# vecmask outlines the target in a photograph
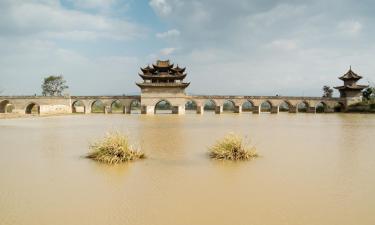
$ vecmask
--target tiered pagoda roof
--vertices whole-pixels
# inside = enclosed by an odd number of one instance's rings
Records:
[[[349,70],[349,71],[340,77],[338,78],[344,81],[347,80],[359,80],[363,77],[359,75],[352,71],[351,66]]]
[[[357,82],[359,80],[363,77],[353,72],[350,66],[350,70],[340,77],[338,78],[344,81],[344,85],[335,87],[334,88],[339,90],[340,92],[343,91],[349,91],[351,90],[360,91],[368,87],[368,85],[358,85]]]
[[[142,73],[139,73],[139,76],[145,81],[142,83],[135,83],[140,87],[164,87],[162,86],[169,87],[181,87],[185,88],[189,86],[190,83],[184,83],[183,80],[186,77],[185,68],[181,68],[177,65],[175,68],[173,63],[172,65],[169,60],[164,61],[159,60],[150,67],[149,65],[141,69]]]

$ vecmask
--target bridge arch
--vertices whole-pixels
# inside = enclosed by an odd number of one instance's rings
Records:
[[[204,101],[204,110],[207,111],[215,111],[217,104],[213,99],[208,99]]]
[[[114,113],[123,113],[124,111],[124,104],[118,99],[116,99],[112,101],[110,106],[111,108],[111,112]]]
[[[247,100],[243,102],[242,105],[242,112],[252,112],[254,105],[254,104],[251,100]]]
[[[159,100],[155,105],[155,106],[154,110],[155,114],[171,114],[172,112],[172,105],[168,100],[162,99],[163,100]]]
[[[293,106],[289,101],[285,100],[283,100],[279,105],[279,112],[289,112],[290,108]]]
[[[300,112],[308,112],[309,107],[310,107],[308,102],[306,101],[300,101],[302,102],[298,102],[296,106],[297,107],[297,111]]]
[[[191,99],[189,100],[187,100],[185,104],[185,111],[196,111],[198,106],[197,102]]]
[[[32,102],[28,104],[25,109],[25,113],[28,114],[40,114],[40,107],[37,103],[33,102]]]
[[[260,112],[271,112],[272,106],[273,106],[271,102],[272,101],[267,100],[265,101],[263,101],[260,105]]]
[[[86,107],[83,101],[79,100],[77,100],[73,102],[72,105],[72,113],[86,113]]]
[[[235,102],[232,100],[224,100],[223,105],[223,111],[228,112],[235,112]]]
[[[13,108],[11,107],[12,105],[9,100],[4,100],[0,102],[0,113],[8,113],[12,112]]]
[[[105,104],[99,99],[95,100],[91,103],[91,113],[105,113]]]
[[[135,99],[131,101],[130,104],[129,112],[132,114],[134,113],[135,114],[140,114],[141,112],[141,104],[140,100],[136,99]]]
[[[334,104],[333,111],[336,112],[344,112],[345,108],[345,104],[341,102],[337,102]]]
[[[323,101],[318,102],[315,106],[315,109],[316,113],[322,113],[327,112],[328,107],[330,107]]]

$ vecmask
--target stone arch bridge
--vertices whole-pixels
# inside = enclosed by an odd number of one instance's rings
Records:
[[[140,111],[144,114],[153,114],[156,112],[155,107],[159,101],[168,101],[172,107],[172,112],[176,114],[185,114],[185,104],[192,101],[195,105],[195,109],[198,114],[203,114],[205,110],[205,105],[209,102],[213,105],[215,113],[219,114],[223,112],[225,103],[231,103],[234,109],[233,112],[237,113],[241,113],[245,104],[251,105],[251,112],[258,114],[262,112],[262,105],[268,105],[269,113],[279,113],[281,106],[287,106],[287,110],[291,113],[297,113],[300,104],[303,104],[307,113],[315,113],[318,105],[323,106],[325,112],[334,112],[334,108],[338,106],[344,111],[346,107],[346,99],[342,98],[303,97],[279,96],[229,96],[207,95],[187,95],[182,99],[175,99],[171,97],[149,100],[145,101],[147,105],[141,100],[141,96],[137,95],[130,96],[65,96],[57,97],[35,96],[0,96],[0,113],[9,113],[28,114],[35,113],[44,115],[49,114],[84,113],[92,113],[94,104],[99,102],[103,109],[103,113],[112,113],[115,102],[117,107],[121,107],[121,113],[127,114],[132,113],[132,106],[141,106]]]

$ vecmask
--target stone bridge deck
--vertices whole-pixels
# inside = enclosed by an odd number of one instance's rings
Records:
[[[0,113],[13,113],[26,114],[36,112],[40,114],[49,114],[72,113],[78,112],[85,113],[91,113],[93,105],[99,102],[103,109],[103,113],[112,113],[114,105],[123,107],[121,113],[132,113],[132,109],[141,105],[143,108],[140,95],[128,95],[126,96],[65,96],[57,97],[35,96],[0,96]],[[307,97],[287,96],[232,96],[210,95],[186,95],[184,103],[192,102],[197,113],[202,114],[205,110],[205,105],[210,104],[218,115],[223,112],[225,104],[232,104],[235,113],[241,113],[243,107],[250,105],[252,113],[260,113],[266,110],[272,113],[278,113],[281,105],[286,106],[291,113],[297,113],[300,105],[304,106],[306,112],[315,113],[318,103],[323,106],[325,112],[333,112],[334,106],[339,106],[344,109],[346,106],[346,99],[338,98]],[[147,106],[153,109],[160,101],[164,100],[170,102],[172,107],[176,107],[173,113],[183,114],[185,111],[185,105],[178,105],[174,104],[173,99],[165,98],[156,99]]]

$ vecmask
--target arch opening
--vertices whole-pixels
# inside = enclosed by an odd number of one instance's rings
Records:
[[[216,104],[213,100],[209,99],[210,100],[206,100],[204,103],[204,110],[207,111],[212,111],[214,112],[216,108]]]
[[[91,113],[105,113],[105,107],[104,103],[100,100],[96,100],[92,103],[91,108]]]
[[[291,104],[288,102],[286,101],[284,101],[280,103],[279,108],[279,112],[289,112]]]
[[[272,105],[271,102],[267,101],[263,102],[260,106],[260,111],[263,112],[271,112]]]
[[[223,111],[226,112],[235,112],[235,105],[233,101],[231,100],[225,100],[223,104]]]
[[[344,112],[345,109],[345,105],[341,102],[337,102],[334,106],[334,112]]]
[[[141,112],[141,102],[138,100],[133,100],[130,105],[130,113],[133,114],[140,114]]]
[[[172,112],[172,106],[170,102],[166,100],[162,100],[158,102],[155,106],[155,114],[171,114]]]
[[[113,101],[111,105],[111,112],[114,113],[123,113],[124,111],[124,107],[121,101],[117,99],[118,100]]]
[[[78,101],[73,102],[72,107],[72,112],[75,113],[85,113],[86,109],[85,105],[84,104],[81,100],[76,100]]]
[[[38,104],[34,103],[29,103],[31,104],[27,105],[25,112],[27,114],[40,114],[40,106]]]
[[[188,112],[195,112],[197,109],[197,104],[194,100],[190,100],[186,102],[185,107],[185,111]]]
[[[5,101],[0,102],[0,113],[11,113],[13,111],[14,107],[8,100],[3,100]]]
[[[243,103],[242,106],[242,112],[252,112],[254,104],[250,101],[247,101]]]
[[[298,112],[306,113],[308,109],[309,106],[307,102],[300,102],[299,104],[298,102],[297,108]]]
[[[326,112],[326,110],[328,106],[323,102],[319,102],[316,106],[316,113],[322,113]]]

